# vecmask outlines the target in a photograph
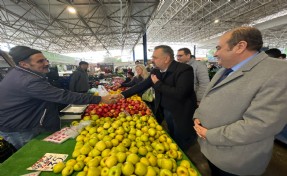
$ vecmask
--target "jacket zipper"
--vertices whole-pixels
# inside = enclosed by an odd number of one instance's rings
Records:
[[[43,124],[43,122],[47,109],[45,109],[43,114],[40,120],[40,126],[44,125]]]

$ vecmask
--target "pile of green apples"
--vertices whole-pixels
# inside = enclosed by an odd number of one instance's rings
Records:
[[[100,175],[105,176],[129,176],[133,175],[146,176],[153,176],[157,175],[164,176],[196,176],[197,174],[196,170],[191,166],[189,161],[182,159],[183,155],[178,146],[166,133],[153,116],[147,115],[142,116],[136,115],[131,116],[121,116],[117,118],[100,118],[94,121],[89,125],[84,128],[76,138],[76,144],[72,156],[74,158],[69,160],[65,163],[61,162],[54,166],[53,171],[56,173],[62,173],[62,175],[70,175],[75,171],[77,172],[77,176],[96,176]]]

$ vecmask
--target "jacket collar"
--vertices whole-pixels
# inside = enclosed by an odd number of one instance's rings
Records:
[[[259,63],[263,60],[269,57],[268,56],[268,55],[264,53],[266,52],[262,52],[257,55],[251,60],[243,66],[238,70],[233,73],[222,81],[215,86],[214,85],[221,76],[223,73],[225,69],[220,69],[218,75],[217,73],[213,79],[212,79],[210,83],[210,87],[207,88],[210,89],[211,89],[219,87],[235,79],[244,75],[244,73],[249,71],[253,68]]]
[[[24,68],[19,66],[15,66],[15,69],[20,70],[27,73],[32,74],[41,78],[45,78],[45,74],[38,73],[31,70],[27,69]]]

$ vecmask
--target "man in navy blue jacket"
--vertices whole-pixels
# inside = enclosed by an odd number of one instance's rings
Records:
[[[60,129],[60,121],[57,109],[53,108],[53,102],[67,104],[78,104],[101,103],[99,102],[107,103],[111,103],[116,101],[115,97],[111,96],[107,96],[103,97],[77,93],[54,87],[45,79],[45,74],[49,72],[49,62],[41,52],[24,46],[16,46],[10,50],[9,54],[11,55],[16,65],[15,68],[10,71],[0,83],[0,136],[12,144],[18,149],[21,147],[31,139],[43,131],[54,131]]]
[[[128,97],[148,89],[149,87],[153,87],[155,90],[155,114],[160,124],[163,119],[159,119],[163,115],[168,125],[169,132],[172,138],[173,138],[183,151],[187,151],[190,146],[195,142],[196,138],[196,134],[193,128],[193,122],[192,117],[197,105],[196,96],[194,90],[194,77],[193,68],[189,65],[177,62],[174,59],[174,54],[172,49],[168,46],[164,45],[159,46],[155,47],[154,52],[152,56],[152,61],[156,68],[151,71],[151,76],[150,76],[142,82],[127,90],[121,93],[124,97]]]

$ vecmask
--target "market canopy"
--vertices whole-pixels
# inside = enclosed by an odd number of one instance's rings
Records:
[[[187,43],[196,45],[203,48],[209,48],[214,47],[214,42],[221,33],[231,28],[243,25],[252,25],[259,28],[263,33],[265,46],[276,47],[286,47],[287,39],[286,35],[287,23],[287,5],[286,0],[24,0],[0,0],[0,40],[3,42],[31,46],[38,49],[59,53],[64,53],[94,51],[105,50],[109,52],[111,50],[131,50],[138,44],[142,42],[142,36],[147,32],[147,39],[149,43],[168,44]],[[68,11],[69,7],[74,7],[77,13],[72,13]]]

